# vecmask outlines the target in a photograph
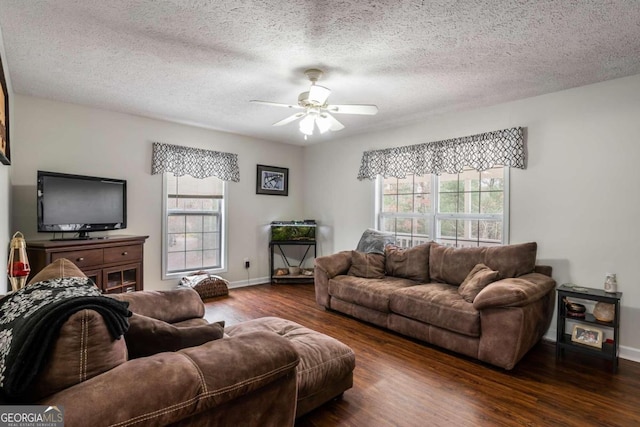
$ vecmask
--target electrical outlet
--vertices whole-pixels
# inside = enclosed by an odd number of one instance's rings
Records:
[[[249,258],[245,258],[244,261],[244,267],[245,269],[249,269],[250,267],[250,262]]]

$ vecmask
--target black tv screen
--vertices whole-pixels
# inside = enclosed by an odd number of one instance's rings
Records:
[[[38,232],[77,232],[79,238],[86,238],[88,231],[113,230],[126,228],[126,180],[66,174],[53,172],[38,171],[37,188]]]

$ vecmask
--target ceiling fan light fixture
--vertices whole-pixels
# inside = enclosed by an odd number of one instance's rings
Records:
[[[316,124],[321,134],[323,134],[331,129],[331,123],[327,117],[321,115],[316,118]]]
[[[307,114],[299,123],[299,129],[303,134],[311,136],[313,133],[314,128],[315,124],[315,116],[310,114]]]
[[[325,87],[313,84],[310,88],[308,95],[308,102],[319,105],[324,105],[328,98],[331,92],[331,90]]]

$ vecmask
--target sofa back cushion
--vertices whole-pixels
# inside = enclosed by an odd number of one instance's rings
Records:
[[[535,265],[537,245],[534,241],[529,243],[491,247],[453,248],[432,243],[430,247],[429,266],[429,273],[432,281],[456,285],[460,285],[471,271],[478,264],[484,264],[491,269],[498,272],[501,278],[510,278],[533,272]]]
[[[534,272],[535,268],[537,249],[537,242],[530,242],[528,243],[490,247],[486,248],[485,260],[484,263],[490,268],[499,272],[501,278],[512,278],[517,277]]]
[[[65,258],[59,258],[48,265],[39,272],[26,284],[29,285],[42,281],[59,278],[78,277],[86,277],[86,275],[71,261]]]
[[[384,255],[375,253],[365,253],[356,251],[352,251],[352,262],[347,274],[353,276],[364,278],[379,279],[384,277],[385,273],[385,259]]]
[[[58,338],[53,344],[44,367],[34,381],[29,398],[36,400],[90,379],[111,369],[127,361],[127,348],[124,338],[113,339],[102,316],[94,310],[85,309],[74,313],[61,327]]]
[[[390,245],[385,247],[385,269],[386,275],[391,276],[409,279],[422,283],[429,283],[429,259],[431,242],[422,244],[406,249]]]
[[[153,291],[149,290],[117,294],[109,294],[108,296],[121,301],[125,301],[129,303],[129,309],[134,313],[154,318],[170,323],[174,323],[179,322],[193,318],[203,318],[205,311],[205,306],[198,293],[194,290],[190,288],[181,288],[177,289]]]
[[[200,345],[223,337],[224,329],[224,321],[193,326],[178,327],[160,320],[134,313],[130,319],[130,326],[125,335],[130,359],[148,356],[158,353],[177,351],[181,349]]]

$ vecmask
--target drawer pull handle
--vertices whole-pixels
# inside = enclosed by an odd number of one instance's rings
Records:
[[[80,262],[84,261],[84,257],[81,257],[77,258],[77,261]]]
[[[128,252],[126,251],[121,254],[124,256],[128,255]]]

